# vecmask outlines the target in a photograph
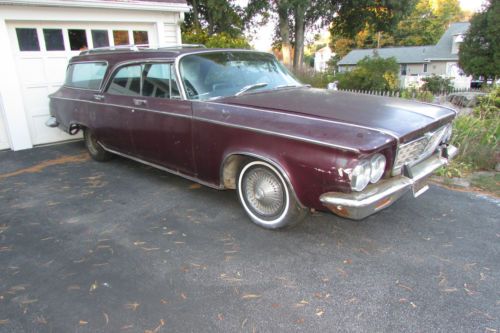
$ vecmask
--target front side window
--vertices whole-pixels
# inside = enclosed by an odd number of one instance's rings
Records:
[[[189,99],[207,100],[234,95],[246,91],[261,91],[293,86],[301,86],[300,82],[293,77],[289,72],[274,56],[265,53],[228,51],[221,52],[194,54],[183,57],[180,63],[180,73]]]
[[[110,85],[108,89],[108,93],[118,95],[140,96],[141,92],[141,77],[142,65],[133,65],[120,68],[113,78]]]
[[[107,65],[106,63],[98,62],[96,63],[82,63],[70,64],[68,68],[66,78],[65,85],[70,87],[84,89],[98,90],[100,87],[106,71]]]

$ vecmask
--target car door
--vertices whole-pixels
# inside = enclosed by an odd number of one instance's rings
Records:
[[[144,160],[163,166],[176,172],[180,172],[187,175],[196,175],[194,164],[192,141],[192,109],[190,101],[181,100],[173,62],[149,62],[142,65],[142,89],[140,107],[136,108],[133,120],[130,124],[131,137],[134,144],[134,154]]]
[[[131,64],[119,68],[115,70],[107,86],[102,94],[95,94],[94,97],[95,102],[99,109],[95,114],[96,119],[94,128],[98,140],[108,148],[130,155],[134,153],[134,147],[130,130],[131,123],[135,120],[134,114],[136,105],[140,104],[141,96],[141,78],[142,66],[139,64]]]

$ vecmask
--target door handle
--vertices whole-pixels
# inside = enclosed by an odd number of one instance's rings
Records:
[[[105,96],[103,95],[98,94],[94,94],[93,96],[95,100],[101,101],[104,100]]]
[[[134,105],[138,106],[142,106],[147,105],[147,101],[143,99],[133,99]]]

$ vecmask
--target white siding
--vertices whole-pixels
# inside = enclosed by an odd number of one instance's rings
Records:
[[[164,32],[163,43],[161,44],[168,45],[175,44],[179,44],[181,43],[180,39],[179,41],[177,40],[178,36],[177,28],[178,30],[179,28],[177,24],[169,23],[164,23]]]

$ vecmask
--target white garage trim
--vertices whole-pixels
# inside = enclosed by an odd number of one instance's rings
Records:
[[[126,2],[114,2],[107,0],[73,0],[69,1],[65,0],[0,0],[0,4],[21,5],[47,6],[56,7],[70,7],[93,8],[120,9],[124,9],[157,11],[188,12],[190,8],[185,4],[181,4],[160,2],[138,1],[130,0]]]

